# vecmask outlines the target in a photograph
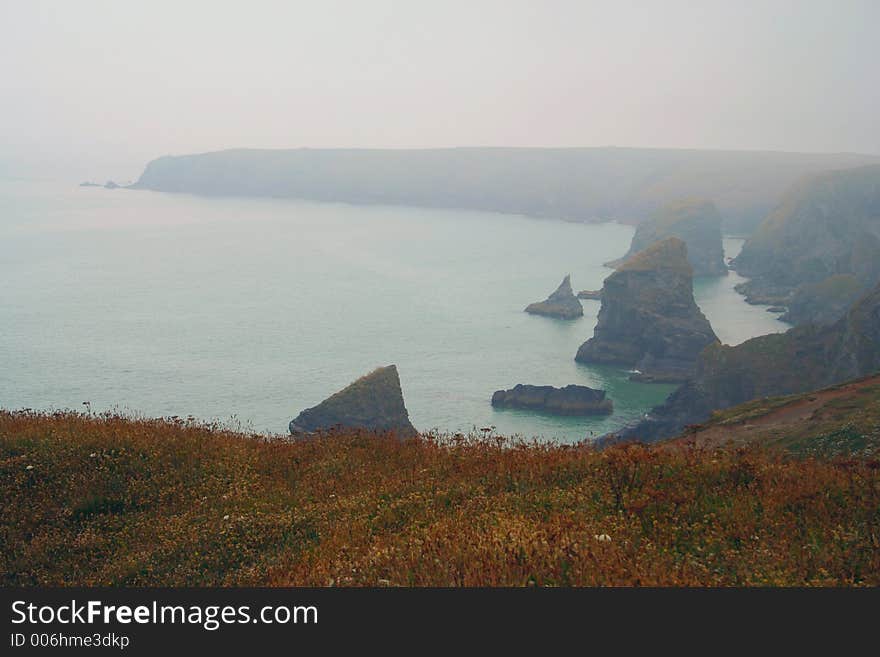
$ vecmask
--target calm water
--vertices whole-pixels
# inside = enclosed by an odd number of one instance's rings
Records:
[[[95,411],[117,408],[151,416],[174,415],[237,421],[258,431],[285,432],[289,419],[378,365],[397,363],[412,421],[419,429],[462,430],[494,424],[500,433],[573,440],[604,432],[633,419],[664,398],[671,386],[628,383],[625,371],[575,364],[576,348],[591,335],[600,303],[585,300],[583,319],[567,322],[526,315],[523,306],[547,296],[568,272],[576,289],[599,287],[609,271],[600,264],[626,252],[633,229],[617,224],[587,225],[475,212],[339,205],[277,200],[211,199],[143,192],[4,182],[0,188],[0,407],[75,408],[88,399]],[[491,392],[521,383],[562,385],[576,383],[606,389],[615,402],[615,415],[600,419],[570,419],[491,409]],[[696,298],[724,342],[732,343],[786,327],[762,308],[749,306],[732,289],[739,277],[696,282]],[[736,251],[742,243],[727,239],[725,248]]]

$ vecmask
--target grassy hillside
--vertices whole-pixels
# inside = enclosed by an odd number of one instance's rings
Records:
[[[0,412],[0,581],[5,584],[207,585],[211,584],[322,585],[875,585],[880,584],[880,472],[877,461],[793,459],[755,448],[712,450],[686,445],[659,447],[619,446],[600,452],[581,447],[522,445],[503,447],[496,440],[406,441],[355,432],[295,443],[272,441],[178,421]]]
[[[709,422],[690,428],[683,440],[696,441],[701,447],[717,447],[729,444],[742,445],[749,443],[759,443],[767,447],[784,449],[795,454],[823,457],[849,455],[876,457],[880,454],[880,374],[809,393],[779,397],[759,399],[715,413]]]

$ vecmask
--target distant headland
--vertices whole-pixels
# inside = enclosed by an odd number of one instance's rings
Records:
[[[239,149],[158,158],[150,162],[132,188],[203,195],[296,198],[319,201],[467,209],[587,222],[614,220],[635,225],[655,216],[667,204],[681,198],[695,196],[714,200],[728,234],[749,233],[776,204],[784,191],[800,176],[826,170],[880,162],[880,156],[853,154],[816,154],[752,151],[693,150],[603,147],[590,148],[470,148],[394,150],[390,149],[295,149],[283,150]]]

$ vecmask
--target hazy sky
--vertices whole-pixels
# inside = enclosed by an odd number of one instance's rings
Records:
[[[289,2],[85,1],[0,0],[0,174],[71,171],[82,177],[136,177],[147,160],[160,155],[238,147],[433,147],[470,145],[575,146],[601,145],[880,152],[880,0],[779,1],[771,0],[609,2],[534,0]]]

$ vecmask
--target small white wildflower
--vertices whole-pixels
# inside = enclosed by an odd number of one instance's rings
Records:
[[[231,515],[227,514],[223,516],[223,520],[225,521],[229,520],[230,516]]]
[[[594,535],[594,537],[597,541],[602,542],[611,542],[611,537],[607,534],[604,533],[600,534]]]
[[[27,467],[26,465],[26,470],[31,470],[35,467],[32,465],[28,465]]]
[[[98,455],[94,452],[92,454],[91,452],[89,456],[90,458],[94,458]]]
[[[378,579],[378,584],[382,586],[390,586],[391,582],[387,579],[380,579],[382,578]]]

